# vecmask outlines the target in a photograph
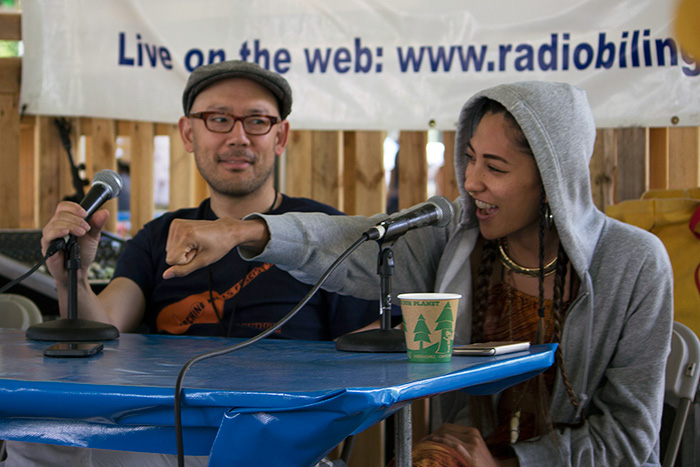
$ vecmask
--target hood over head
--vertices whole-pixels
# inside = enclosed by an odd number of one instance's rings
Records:
[[[474,222],[475,203],[465,190],[466,148],[479,122],[478,110],[484,99],[489,99],[499,102],[515,119],[525,135],[534,154],[560,239],[574,267],[581,278],[588,269],[603,222],[604,217],[594,204],[591,191],[589,165],[593,150],[596,133],[595,124],[585,91],[569,84],[539,81],[529,81],[501,85],[478,92],[463,106],[459,117],[455,147],[455,168],[466,216],[460,222]]]

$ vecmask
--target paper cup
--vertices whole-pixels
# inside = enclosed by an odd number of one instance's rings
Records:
[[[401,307],[408,358],[410,362],[433,363],[442,363],[451,361],[454,331],[457,309],[461,295],[450,293],[408,293],[398,295]]]

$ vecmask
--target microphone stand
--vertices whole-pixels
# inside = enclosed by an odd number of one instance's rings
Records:
[[[378,254],[378,262],[377,271],[380,277],[380,318],[381,328],[347,334],[338,338],[336,345],[336,350],[359,352],[406,352],[404,330],[391,328],[391,312],[392,278],[394,266],[394,254],[392,249],[395,239],[387,243],[380,243],[380,250]]]
[[[76,236],[70,235],[64,248],[66,261],[66,269],[68,273],[68,287],[67,318],[48,321],[30,326],[26,332],[26,337],[33,340],[66,342],[71,341],[93,341],[112,340],[119,337],[119,332],[113,325],[77,318],[78,303],[77,284],[77,274],[81,266],[80,249]]]

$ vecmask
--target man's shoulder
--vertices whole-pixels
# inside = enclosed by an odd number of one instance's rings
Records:
[[[167,235],[170,225],[174,219],[204,219],[202,212],[203,206],[198,207],[184,208],[172,211],[168,211],[161,214],[145,224],[137,235],[140,234],[150,237],[156,236]]]
[[[146,224],[147,225],[155,227],[169,224],[175,219],[198,219],[198,208],[185,208],[172,211],[168,211],[163,213]]]
[[[286,195],[283,195],[283,201],[276,211],[274,213],[280,214],[286,212],[320,212],[332,215],[344,215],[343,212],[331,206],[308,198],[298,197],[290,197]]]

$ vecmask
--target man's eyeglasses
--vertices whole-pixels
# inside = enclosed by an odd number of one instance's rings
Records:
[[[267,115],[250,115],[241,117],[221,112],[206,111],[202,112],[194,112],[189,114],[189,118],[195,118],[202,119],[206,128],[210,131],[218,133],[227,133],[231,131],[237,121],[241,121],[245,132],[249,135],[265,135],[271,130],[272,126],[280,121],[278,117]]]

